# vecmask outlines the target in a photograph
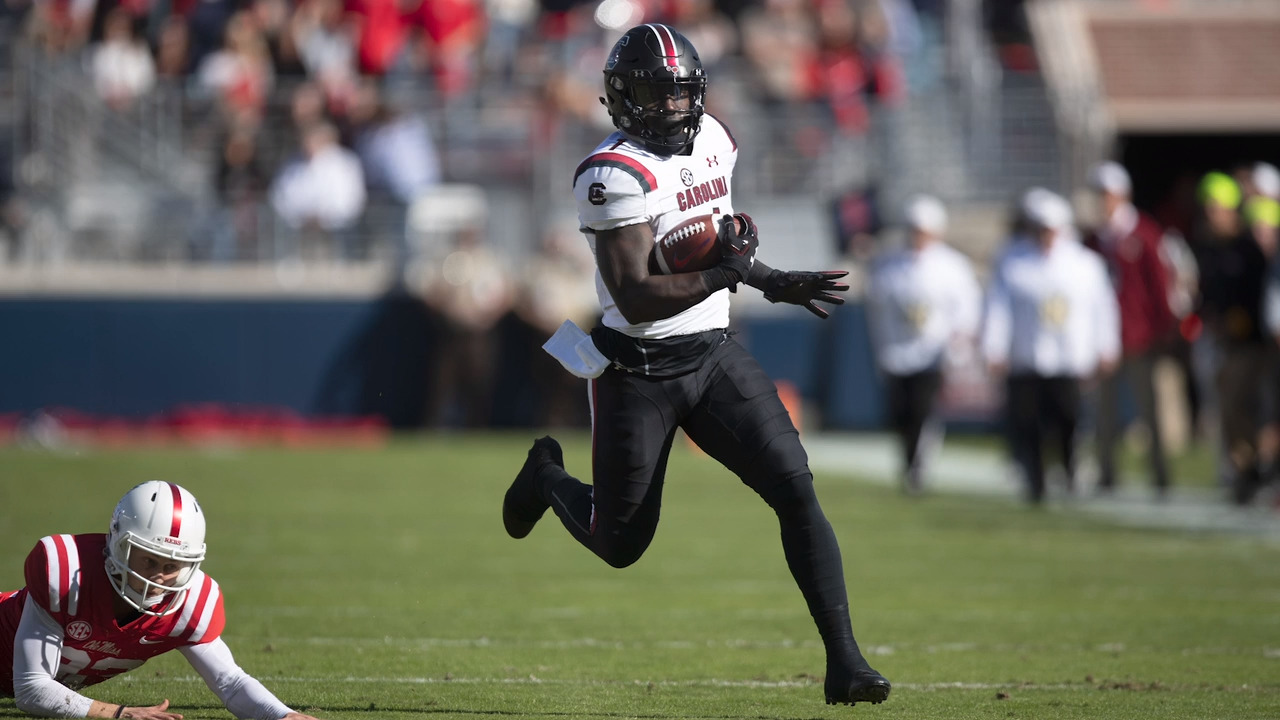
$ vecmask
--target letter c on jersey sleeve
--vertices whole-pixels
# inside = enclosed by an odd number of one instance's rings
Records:
[[[605,230],[649,221],[651,217],[648,211],[647,193],[657,186],[651,173],[632,158],[613,153],[602,153],[587,159],[579,168],[573,185],[580,223],[591,230]]]

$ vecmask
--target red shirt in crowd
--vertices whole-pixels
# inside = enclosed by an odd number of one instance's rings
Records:
[[[399,0],[346,0],[346,12],[358,19],[358,61],[361,74],[383,75],[392,67],[403,48],[408,34],[407,24],[403,18]]]
[[[1107,265],[1120,307],[1122,351],[1126,356],[1143,353],[1171,332],[1175,322],[1168,300],[1169,279],[1159,251],[1164,231],[1155,220],[1130,205],[1125,205],[1117,210],[1114,217],[1104,226],[1090,233],[1085,240],[1086,245],[1102,255]]]

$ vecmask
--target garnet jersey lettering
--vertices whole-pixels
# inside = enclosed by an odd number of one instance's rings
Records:
[[[179,606],[172,613],[158,617],[145,614],[121,627],[117,623],[113,609],[114,589],[105,571],[106,534],[53,535],[42,539],[28,555],[25,565],[26,588],[0,594],[0,695],[13,695],[13,641],[28,596],[63,628],[62,662],[54,678],[73,689],[93,685],[142,665],[146,660],[177,648],[210,642],[220,636],[225,624],[223,602],[218,583],[198,570]]]
[[[615,131],[578,166],[573,183],[580,225],[594,253],[597,232],[647,222],[656,242],[686,221],[708,214],[732,214],[731,179],[737,156],[737,143],[722,122],[708,114],[703,117],[702,126],[687,155],[662,156],[652,153]],[[663,338],[725,328],[729,322],[729,292],[723,289],[677,315],[657,321],[631,324],[621,315],[597,269],[596,287],[603,315],[602,324],[637,338]]]

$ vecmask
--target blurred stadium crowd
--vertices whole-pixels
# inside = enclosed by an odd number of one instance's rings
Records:
[[[542,0],[77,0],[50,2],[7,0],[9,46],[23,49],[28,67],[55,67],[59,58],[71,59],[109,110],[90,118],[104,135],[130,132],[102,117],[152,111],[158,97],[176,96],[186,118],[181,154],[204,158],[220,207],[185,248],[160,252],[196,260],[261,260],[305,249],[309,236],[324,235],[325,254],[354,260],[378,253],[404,254],[401,236],[409,204],[439,183],[502,182],[549,163],[540,153],[566,144],[552,141],[565,132],[592,138],[609,123],[596,101],[604,53],[620,31],[639,22],[668,22],[691,37],[716,85],[708,100],[712,112],[731,116],[743,109],[778,116],[780,108],[802,109],[809,121],[795,124],[779,119],[785,138],[766,144],[771,154],[808,163],[869,130],[873,105],[895,103],[913,87],[922,93],[941,81],[942,3],[937,0]],[[478,140],[445,126],[457,123],[501,126],[501,131]],[[470,144],[478,160],[459,159],[458,146]],[[847,166],[863,163],[846,143]],[[273,236],[278,228],[289,238],[283,251]],[[570,153],[590,149],[577,142]]]

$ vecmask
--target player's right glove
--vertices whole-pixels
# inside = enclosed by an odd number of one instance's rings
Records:
[[[830,316],[826,310],[816,305],[815,300],[839,306],[845,302],[844,298],[831,293],[848,291],[849,285],[835,281],[847,275],[848,271],[791,271],[773,270],[760,285],[764,297],[772,303],[781,302],[803,306],[820,318],[825,319]]]
[[[721,254],[721,260],[719,264],[703,273],[712,292],[725,288],[735,292],[737,284],[745,282],[750,272],[758,245],[758,234],[756,226],[749,215],[745,213],[722,216],[717,234],[717,241]]]

